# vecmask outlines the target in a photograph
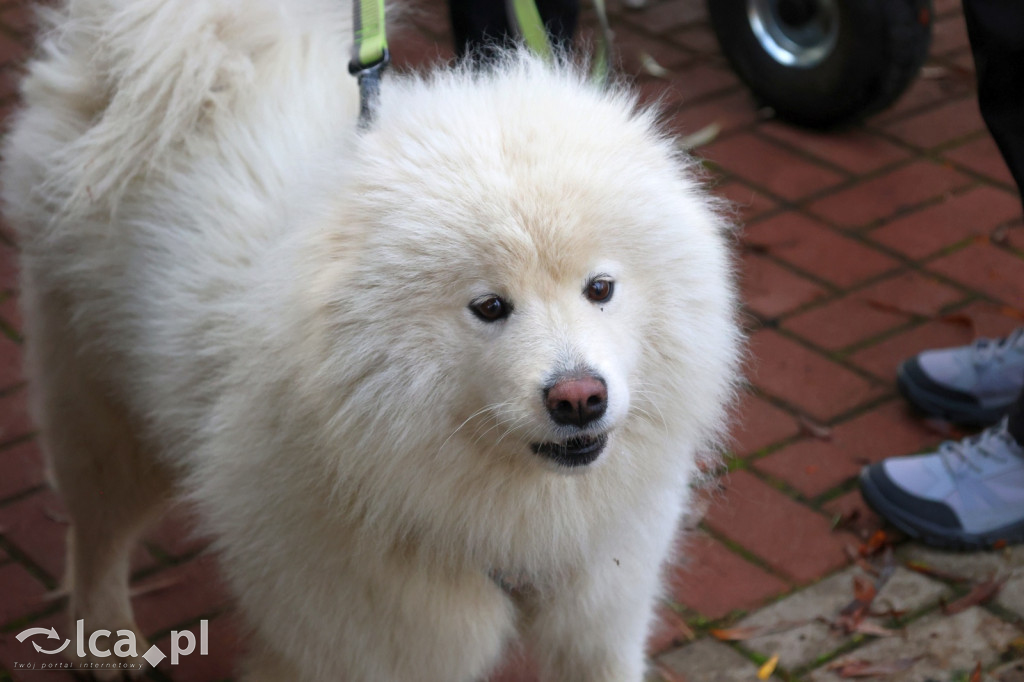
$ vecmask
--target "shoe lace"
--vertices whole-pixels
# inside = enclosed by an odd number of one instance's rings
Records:
[[[956,441],[946,441],[939,446],[938,452],[950,474],[954,475],[965,466],[977,473],[983,471],[978,458],[990,458],[1004,463],[1012,453],[1024,453],[1021,447],[1008,431],[1008,418],[1004,417],[1000,423],[972,436]]]
[[[1024,327],[1020,327],[1005,338],[999,339],[979,338],[972,345],[972,359],[976,366],[987,364],[995,360],[1000,360],[1011,352],[1024,353]]]

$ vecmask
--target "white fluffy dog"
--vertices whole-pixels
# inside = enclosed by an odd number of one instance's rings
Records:
[[[357,128],[358,92],[347,71],[350,7],[338,0],[70,0],[51,13],[23,85],[24,104],[6,143],[2,178],[7,215],[21,239],[25,322],[35,415],[55,483],[72,516],[67,575],[72,620],[83,619],[87,631],[135,629],[127,589],[129,555],[138,536],[178,493],[192,500],[212,537],[250,638],[243,679],[452,682],[482,679],[517,635],[526,642],[546,681],[639,682],[660,576],[702,455],[714,449],[733,390],[740,344],[725,224],[651,114],[621,91],[599,91],[573,69],[514,54],[493,71],[450,70],[385,78],[375,123],[366,131]]]

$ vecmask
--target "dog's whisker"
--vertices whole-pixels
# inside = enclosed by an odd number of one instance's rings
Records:
[[[494,412],[510,403],[507,401],[486,405],[475,412],[465,419],[445,440],[438,449],[438,454],[444,449],[453,437],[467,424],[476,417],[489,412]]]

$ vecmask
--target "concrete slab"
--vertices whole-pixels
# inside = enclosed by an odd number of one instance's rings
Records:
[[[1001,620],[981,607],[973,607],[958,614],[950,615],[934,612],[910,625],[903,636],[879,639],[841,657],[836,661],[863,660],[880,663],[918,657],[917,661],[909,670],[883,678],[888,682],[951,682],[964,680],[979,661],[986,667],[993,664],[1013,640],[1021,636],[1021,630]],[[839,682],[842,678],[827,666],[823,666],[804,678],[807,682]]]
[[[1013,571],[1007,581],[1002,587],[995,600],[998,605],[1012,611],[1024,620],[1024,569],[1018,568]]]
[[[783,632],[761,636],[744,642],[742,646],[766,656],[779,654],[781,667],[791,670],[805,667],[847,643],[851,638],[834,631],[828,624],[853,598],[853,577],[864,572],[856,568],[850,568],[792,595],[742,620],[737,627],[757,627],[792,621],[813,620],[805,625]],[[926,608],[951,592],[947,586],[903,568],[898,568],[876,599],[875,605],[881,609],[912,612]]]
[[[928,548],[916,543],[911,543],[901,547],[897,554],[897,559],[904,561],[918,561],[936,569],[959,575],[974,581],[981,581],[994,574],[1004,575],[1020,570],[1024,571],[1024,545],[1015,546],[992,552],[952,552]]]
[[[1018,660],[1000,666],[993,670],[989,676],[989,678],[998,682],[1024,682],[1024,661]]]
[[[916,544],[909,544],[902,548],[898,555],[901,560],[922,562],[930,567],[979,582],[994,576],[1007,578],[995,601],[998,605],[1011,611],[1024,618],[1024,544],[993,552],[947,552],[923,547]]]
[[[674,673],[684,676],[686,682],[747,682],[756,679],[758,666],[728,645],[713,639],[702,639],[685,646],[661,657],[658,662]]]

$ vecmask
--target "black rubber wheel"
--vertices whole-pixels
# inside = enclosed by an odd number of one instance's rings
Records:
[[[909,86],[926,58],[931,36],[931,0],[707,0],[708,12],[721,49],[735,70],[760,102],[774,110],[779,118],[808,127],[823,128],[847,125],[886,108]]]

